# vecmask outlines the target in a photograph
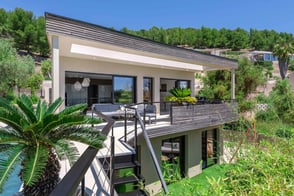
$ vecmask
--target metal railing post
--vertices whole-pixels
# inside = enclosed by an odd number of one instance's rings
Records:
[[[84,196],[85,196],[85,177],[84,177],[81,182],[81,195]]]
[[[124,141],[127,142],[127,109],[125,106],[125,111],[124,120],[125,124],[124,122],[124,134],[125,138],[124,136]]]
[[[113,196],[114,194],[114,186],[113,182],[114,178],[114,165],[115,159],[114,161],[115,157],[115,147],[114,142],[115,144],[114,137],[115,136],[111,136],[111,151],[110,166],[110,196]]]
[[[134,144],[135,151],[137,152],[137,120],[138,122],[137,116],[135,116],[135,124],[134,122],[135,126],[135,130],[134,128],[135,132],[135,133],[134,141],[135,139]],[[137,153],[136,152],[136,155],[137,157]]]

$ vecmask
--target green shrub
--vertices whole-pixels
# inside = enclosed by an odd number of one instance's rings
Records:
[[[269,103],[268,97],[263,94],[260,94],[256,96],[255,99],[257,103],[263,103],[261,104]]]
[[[178,181],[182,179],[180,169],[180,161],[178,157],[175,157],[172,161],[171,163],[170,160],[162,161],[162,170],[163,176],[167,184],[173,183]]]
[[[288,70],[293,71],[294,71],[294,60],[290,60],[290,61],[289,65]]]
[[[249,121],[241,117],[239,117],[237,121],[232,123],[228,123],[224,124],[223,129],[227,130],[240,131],[245,131],[249,128],[252,127],[252,122]]]
[[[268,121],[266,122],[273,121],[279,121],[279,117],[275,109],[269,105],[267,110],[263,111],[264,110],[257,111],[255,115],[255,118],[258,122],[259,120],[262,121]]]
[[[287,138],[293,138],[294,136],[294,129],[289,127],[285,127],[283,128],[278,128],[280,129],[276,130],[276,134],[278,137]]]
[[[241,112],[249,111],[253,109],[254,109],[255,105],[255,102],[250,100],[242,100],[244,101],[240,101],[238,104],[239,110]]]
[[[272,61],[258,61],[253,63],[255,64],[253,65],[257,65],[269,70],[273,70],[273,65]]]

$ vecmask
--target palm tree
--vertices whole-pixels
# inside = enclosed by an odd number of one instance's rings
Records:
[[[291,42],[287,41],[288,40],[281,39],[274,45],[273,54],[278,57],[280,74],[282,79],[285,79],[288,68],[290,57],[294,52],[294,48]]]
[[[90,126],[85,125],[96,124],[102,122],[98,119],[95,119],[82,114],[82,111],[86,108],[86,104],[80,104],[69,107],[58,113],[57,110],[62,103],[61,97],[49,105],[44,101],[39,100],[36,106],[33,105],[31,98],[25,95],[21,95],[17,99],[15,104],[10,102],[4,98],[0,98],[0,121],[5,123],[9,126],[0,129],[0,152],[6,156],[0,158],[0,191],[8,177],[17,165],[21,164],[21,168],[20,177],[23,182],[23,191],[24,195],[49,195],[59,181],[59,175],[60,167],[59,160],[66,157],[72,163],[77,160],[77,150],[71,141],[78,141],[92,146],[98,148],[102,148],[105,137],[101,133]]]

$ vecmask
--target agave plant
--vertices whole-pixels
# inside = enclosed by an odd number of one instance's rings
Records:
[[[185,97],[190,96],[192,92],[191,89],[187,88],[172,88],[174,89],[170,89],[169,92],[174,96],[179,98],[180,97]]]
[[[192,97],[190,96],[192,92],[191,89],[187,88],[174,88],[169,90],[169,93],[173,95],[171,96],[167,96],[163,99],[166,101],[168,101],[177,102],[181,104],[185,102],[188,103],[195,104],[197,100],[195,97]]]
[[[0,98],[0,121],[5,123],[8,127],[0,128],[0,153],[4,155],[0,159],[0,191],[8,178],[17,165],[21,165],[20,179],[23,181],[23,191],[24,195],[49,195],[59,181],[59,175],[60,167],[59,160],[66,157],[72,164],[77,158],[77,150],[71,141],[78,141],[92,146],[98,148],[102,148],[105,137],[101,132],[87,125],[100,123],[100,119],[94,119],[82,114],[86,106],[85,104],[80,104],[65,108],[62,112],[56,112],[62,103],[62,99],[59,98],[49,105],[44,101],[39,100],[37,104],[33,105],[31,98],[23,94],[17,98],[16,103],[12,103],[4,98]]]

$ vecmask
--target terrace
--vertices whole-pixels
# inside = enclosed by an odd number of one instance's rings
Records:
[[[89,114],[95,117],[103,117],[106,121],[96,128],[102,130],[109,138],[105,141],[105,148],[100,150],[98,153],[93,149],[89,148],[85,151],[86,147],[78,144],[83,153],[79,161],[74,165],[72,170],[68,172],[54,192],[50,195],[57,195],[66,190],[73,193],[78,187],[79,180],[83,182],[81,186],[88,187],[79,189],[86,190],[92,194],[105,195],[125,195],[119,192],[119,185],[126,183],[138,183],[141,177],[141,164],[138,156],[138,152],[140,137],[144,139],[146,143],[150,143],[148,150],[153,157],[153,162],[158,174],[157,178],[161,180],[161,185],[164,190],[166,186],[160,167],[160,161],[156,156],[156,149],[153,148],[150,141],[154,138],[166,135],[178,134],[184,130],[197,130],[203,128],[220,126],[219,125],[237,120],[236,103],[232,101],[209,101],[196,104],[197,105],[180,106],[170,105],[169,114],[159,115],[155,122],[149,124],[149,121],[144,121],[144,114],[141,116],[137,109],[132,107],[125,107],[134,110],[134,115],[128,118],[112,119],[102,114],[101,112],[92,110]],[[116,171],[123,168],[134,168],[135,178],[131,177],[119,177]],[[145,193],[138,190],[131,190],[132,194],[144,195]],[[160,148],[166,152],[172,150],[166,146]],[[85,180],[82,176],[86,176],[86,182]],[[90,171],[86,172],[89,167]],[[89,153],[91,155],[89,160]],[[127,112],[125,114],[127,118]]]

